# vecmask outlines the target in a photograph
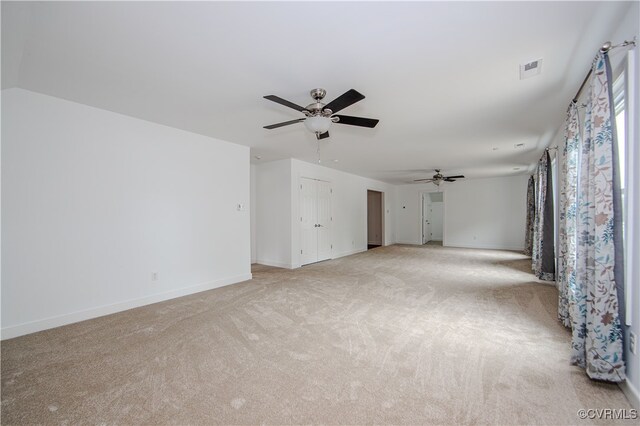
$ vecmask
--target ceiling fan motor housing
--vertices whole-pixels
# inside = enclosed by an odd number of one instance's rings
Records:
[[[317,102],[307,105],[304,110],[307,110],[302,112],[307,116],[319,116],[328,117],[334,113],[329,109],[324,108],[325,104],[321,102]]]
[[[321,88],[317,88],[310,91],[310,96],[315,100],[318,102],[323,99],[326,95],[326,90]]]
[[[334,113],[329,109],[325,109],[325,104],[320,101],[326,96],[326,90],[321,88],[317,88],[310,91],[310,96],[317,102],[307,105],[304,109],[309,112],[302,111],[307,116],[318,116],[329,117]]]

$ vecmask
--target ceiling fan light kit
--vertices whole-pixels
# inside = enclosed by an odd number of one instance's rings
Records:
[[[304,120],[304,124],[306,128],[312,132],[317,134],[321,134],[327,132],[331,125],[332,121],[329,117],[319,116],[309,116]]]
[[[304,114],[305,118],[296,119],[285,122],[264,126],[264,128],[269,130],[300,122],[304,122],[306,128],[315,134],[318,140],[329,137],[329,129],[332,123],[337,123],[362,127],[374,128],[380,120],[367,118],[338,115],[333,114],[365,98],[362,94],[353,89],[351,89],[328,104],[321,102],[326,95],[326,90],[319,88],[310,91],[311,96],[315,102],[303,107],[274,95],[270,95],[264,96],[264,98],[296,110]]]

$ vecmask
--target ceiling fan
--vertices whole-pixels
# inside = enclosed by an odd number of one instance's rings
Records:
[[[414,182],[429,182],[434,183],[437,187],[443,182],[454,182],[458,179],[464,178],[466,177],[462,175],[450,176],[445,176],[441,173],[439,169],[435,169],[435,173],[432,178],[414,180]]]
[[[264,126],[265,129],[273,129],[301,122],[311,131],[316,134],[318,140],[329,137],[329,129],[332,123],[344,124],[372,128],[376,126],[379,120],[375,119],[333,114],[365,98],[366,97],[353,89],[351,89],[329,103],[325,105],[322,101],[327,92],[321,88],[311,90],[310,93],[315,102],[303,107],[274,95],[270,95],[264,96],[264,98],[304,113],[305,117],[289,121]]]

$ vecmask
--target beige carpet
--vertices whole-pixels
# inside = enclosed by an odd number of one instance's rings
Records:
[[[2,347],[2,424],[64,424],[83,423],[132,424],[310,424],[580,424],[578,408],[631,408],[617,386],[588,381],[582,370],[568,364],[570,335],[555,319],[557,292],[553,286],[536,280],[528,271],[530,260],[519,254],[502,251],[454,249],[434,246],[392,246],[291,271],[260,266],[254,269],[254,280],[3,342]]]

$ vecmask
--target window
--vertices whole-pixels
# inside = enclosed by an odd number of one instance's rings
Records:
[[[626,154],[627,150],[626,135],[626,120],[627,122],[625,103],[625,74],[624,70],[614,82],[613,87],[614,108],[615,118],[618,157],[620,186],[623,200],[623,220],[626,219],[625,199],[626,175]]]
[[[627,54],[627,61],[621,68],[619,75],[614,79],[613,88],[613,96],[616,133],[616,147],[618,155],[619,173],[618,177],[621,189],[623,230],[623,256],[625,260],[625,284],[626,324],[631,326],[631,315],[635,293],[639,290],[633,286],[633,271],[634,267],[629,260],[636,256],[630,250],[637,251],[637,243],[630,240],[633,236],[633,222],[630,215],[631,202],[633,202],[633,192],[637,190],[635,181],[629,179],[629,175],[635,174],[630,162],[633,151],[630,146],[630,121],[633,105],[630,95],[633,93],[630,86],[634,78],[634,52],[630,50]]]

